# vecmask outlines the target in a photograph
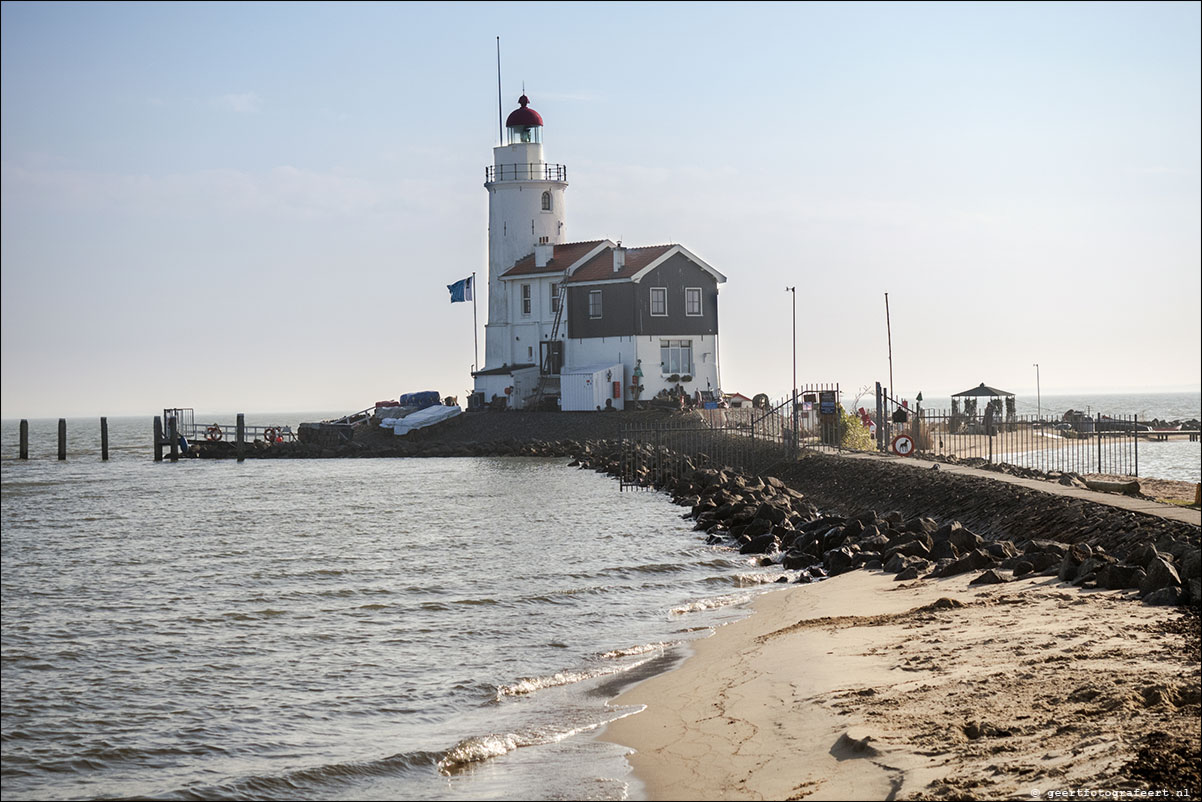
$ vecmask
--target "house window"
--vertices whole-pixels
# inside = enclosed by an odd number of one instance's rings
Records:
[[[701,288],[685,288],[685,307],[687,316],[702,316],[702,292]]]
[[[530,284],[521,284],[521,312],[523,316],[530,316],[532,307],[532,292]]]
[[[550,306],[551,314],[554,315],[558,314],[560,305],[559,284],[557,283],[550,283]]]
[[[602,290],[589,291],[588,300],[589,317],[595,319],[602,318]]]
[[[650,314],[653,316],[667,316],[667,288],[653,287],[650,290]]]
[[[676,374],[685,375],[693,375],[692,348],[692,340],[660,340],[661,358],[661,374],[666,375]]]
[[[548,191],[542,192],[541,201],[541,205],[542,211],[552,211],[552,194]]]

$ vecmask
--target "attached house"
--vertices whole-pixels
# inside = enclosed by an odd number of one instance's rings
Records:
[[[624,367],[623,395],[627,397],[636,365],[642,370],[641,398],[649,398],[665,388],[681,387],[688,392],[718,389],[718,285],[726,280],[721,273],[678,243],[631,249],[609,240],[539,246],[502,275],[514,308],[510,317],[515,346],[526,348],[525,359],[540,367],[542,373],[558,374],[564,366],[620,364]]]

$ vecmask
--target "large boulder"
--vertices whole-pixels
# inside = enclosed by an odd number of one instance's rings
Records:
[[[740,548],[740,554],[765,554],[777,550],[779,544],[775,536],[770,533],[766,533],[754,537]]]
[[[1145,595],[1169,587],[1180,588],[1182,584],[1180,576],[1168,557],[1161,553],[1148,562],[1146,569],[1147,573],[1140,585],[1141,594]]]
[[[976,549],[982,545],[983,539],[978,535],[964,528],[960,528],[952,532],[948,539],[950,543],[958,549],[962,553],[971,551]]]
[[[1151,592],[1143,597],[1144,603],[1157,606],[1170,606],[1179,604],[1181,600],[1181,592],[1179,588],[1175,586],[1167,586]]]
[[[981,549],[974,549],[958,559],[935,571],[932,575],[936,577],[945,577],[954,576],[974,570],[979,570],[991,567],[997,562],[989,553]]]
[[[855,552],[848,546],[842,546],[842,547],[826,552],[823,558],[823,563],[831,577],[839,574],[844,573],[852,569],[855,556]]]
[[[995,569],[989,569],[974,579],[970,581],[969,586],[982,585],[1001,584],[1010,581]]]
[[[1023,548],[1023,552],[1028,554],[1033,553],[1052,553],[1061,558],[1068,551],[1068,547],[1064,544],[1056,541],[1037,539],[1027,541]]]

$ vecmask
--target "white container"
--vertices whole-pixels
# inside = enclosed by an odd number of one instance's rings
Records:
[[[580,366],[563,369],[561,373],[561,411],[592,411],[605,410],[608,406],[621,411],[624,407],[625,381],[623,364],[617,363],[613,364]]]

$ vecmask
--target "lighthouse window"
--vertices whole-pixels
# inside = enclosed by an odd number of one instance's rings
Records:
[[[653,316],[667,316],[667,288],[662,288],[654,287],[650,289],[650,314]]]
[[[530,316],[532,304],[531,285],[530,284],[521,284],[521,307],[523,316]]]
[[[549,191],[542,192],[541,207],[543,211],[552,211],[552,197]]]

